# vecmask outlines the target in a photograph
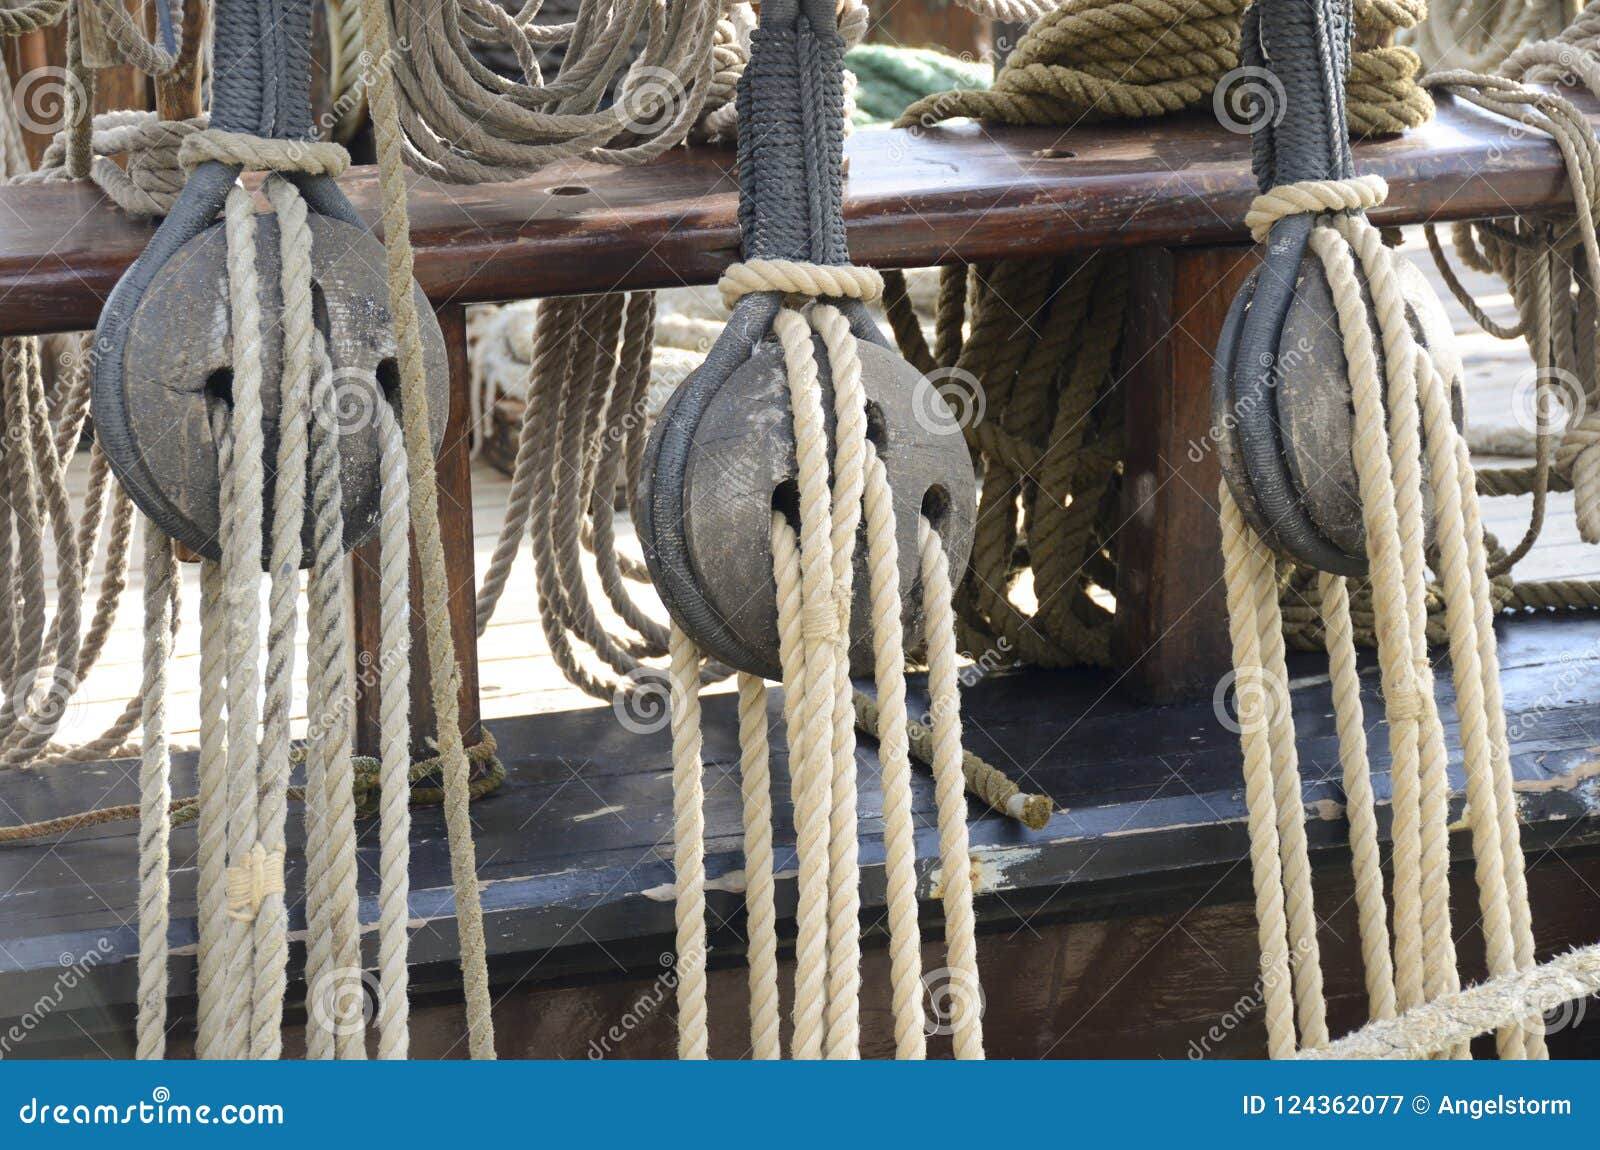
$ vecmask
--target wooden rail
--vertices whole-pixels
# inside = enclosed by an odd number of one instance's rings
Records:
[[[905,266],[1064,254],[1116,247],[1167,247],[1245,242],[1242,219],[1256,188],[1249,171],[1249,137],[1225,131],[1207,114],[1144,123],[1085,125],[1071,129],[996,129],[970,125],[856,133],[847,143],[846,214],[852,258],[873,266]],[[676,150],[644,168],[616,168],[568,162],[513,184],[465,187],[418,180],[410,200],[419,281],[436,305],[712,282],[737,255],[736,188],[729,149],[697,147]],[[1435,121],[1401,138],[1358,146],[1357,167],[1390,181],[1390,202],[1371,217],[1383,225],[1474,218],[1561,207],[1566,193],[1559,153],[1548,139],[1446,98]],[[90,329],[108,292],[143,247],[154,225],[128,220],[91,187],[58,185],[0,188],[0,335]],[[356,167],[340,183],[369,222],[378,218],[375,170]]]
[[[1214,452],[1189,461],[1189,444],[1207,441],[1209,360],[1227,297],[1249,266],[1242,219],[1256,188],[1249,167],[1250,137],[1223,130],[1210,115],[1198,113],[1145,123],[1025,129],[959,125],[858,133],[847,142],[846,214],[852,259],[873,266],[903,266],[1055,256],[1109,249],[1140,249],[1131,334],[1139,351],[1128,358],[1129,445],[1116,649],[1127,685],[1151,698],[1175,698],[1214,679],[1227,654],[1220,610],[1195,592],[1218,577],[1213,493],[1217,483]],[[410,198],[417,274],[452,342],[454,433],[441,458],[441,498],[459,514],[471,506],[464,442],[465,378],[463,306],[471,302],[710,283],[738,256],[737,193],[731,150],[703,146],[679,149],[642,168],[560,163],[527,180],[492,186],[451,186],[418,179]],[[1357,146],[1357,167],[1387,179],[1391,196],[1373,220],[1394,225],[1558,210],[1567,192],[1559,151],[1549,139],[1446,97],[1435,120],[1404,137]],[[90,186],[0,187],[0,335],[80,330],[94,326],[105,297],[148,240],[153,223],[128,219]],[[453,619],[463,671],[465,720],[473,728],[477,712],[470,523],[450,550]],[[374,169],[357,167],[340,182],[369,222],[378,217]],[[358,591],[366,589],[370,564],[356,563]]]

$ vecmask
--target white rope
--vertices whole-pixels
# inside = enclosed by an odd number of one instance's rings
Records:
[[[386,403],[376,405],[380,442],[381,500],[379,530],[380,577],[380,630],[378,662],[380,709],[379,1008],[379,1056],[384,1059],[405,1059],[409,1049],[408,975],[410,795],[409,770],[410,641],[408,484],[404,442],[399,423]]]
[[[751,1043],[753,1057],[761,1061],[781,1058],[779,977],[778,972],[770,765],[765,683],[759,677],[742,673],[737,676],[741,764],[744,866],[747,918]]]
[[[136,1025],[137,1054],[140,1059],[156,1059],[165,1056],[169,911],[170,761],[165,738],[165,686],[170,647],[171,585],[177,576],[170,541],[152,522],[145,532],[145,636],[143,694],[143,743],[140,778],[138,1010]]]
[[[674,626],[671,637],[671,719],[673,750],[673,863],[675,880],[676,970],[680,1059],[708,1059],[704,845],[704,803],[699,694],[699,656],[691,639]]]
[[[903,628],[900,623],[900,575],[895,510],[886,470],[874,444],[867,442],[864,490],[874,647],[874,669],[879,717],[877,731],[883,807],[886,897],[890,940],[890,983],[897,1059],[923,1059],[926,1054],[925,1014],[923,1004],[921,937],[918,921],[915,827],[912,806]]]
[[[1600,943],[1563,954],[1541,965],[1509,974],[1431,1001],[1395,1018],[1376,1021],[1321,1050],[1305,1052],[1305,1057],[1352,1059],[1426,1058],[1443,1051],[1460,1047],[1476,1035],[1513,1029],[1559,1007],[1600,993]]]
[[[1360,489],[1391,757],[1395,951],[1390,960],[1371,781],[1345,580],[1324,574],[1320,587],[1350,825],[1358,916],[1372,1028],[1387,1027],[1456,998],[1460,985],[1449,914],[1447,754],[1427,650],[1422,451],[1433,493],[1440,581],[1460,720],[1477,882],[1491,976],[1503,981],[1516,975],[1531,949],[1522,861],[1511,799],[1510,767],[1492,631],[1493,614],[1474,478],[1464,441],[1453,423],[1445,382],[1413,334],[1392,253],[1363,215],[1336,214],[1319,219],[1309,241],[1330,286],[1352,393],[1354,461]],[[1276,950],[1289,944],[1302,1047],[1327,1048],[1305,845],[1304,816],[1288,700],[1275,565],[1223,487],[1224,555],[1240,710],[1270,1052],[1276,1058],[1295,1051]],[[1308,210],[1344,212],[1381,200],[1381,186],[1360,180],[1297,185],[1257,198],[1251,220],[1262,234],[1280,217]],[[1497,1038],[1501,1057],[1539,1056],[1543,1042],[1523,1011],[1506,1019]],[[1245,682],[1262,683],[1276,705],[1265,715],[1246,705]],[[1275,778],[1276,826],[1267,826],[1263,774]],[[1431,1048],[1464,1058],[1472,1030]],[[1368,306],[1384,345],[1381,374]]]

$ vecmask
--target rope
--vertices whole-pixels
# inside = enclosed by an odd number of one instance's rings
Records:
[[[171,622],[163,616],[172,609],[172,586],[176,581],[176,568],[169,540],[151,524],[145,532],[145,603],[148,623],[145,633],[142,724],[144,735],[140,769],[139,906],[138,1008],[136,1022],[136,1048],[139,1059],[162,1058],[165,1050],[167,1008],[169,825],[165,815],[171,796],[170,761],[165,741],[165,681],[170,653]]]
[[[684,141],[714,94],[725,94],[738,73],[736,24],[723,16],[721,0],[698,0],[672,5],[625,4],[598,17],[585,8],[574,22],[554,25],[532,22],[533,7],[518,16],[492,4],[441,6],[416,0],[379,0],[365,21],[368,52],[388,65],[373,72],[397,76],[399,84],[385,83],[397,95],[396,122],[408,162],[432,178],[457,182],[483,182],[518,178],[557,160],[580,157],[604,163],[641,163]],[[503,77],[475,59],[470,45],[503,47],[516,62],[520,78]],[[538,49],[559,44],[566,49],[560,73],[547,82],[537,59]],[[407,50],[394,53],[387,34],[381,43],[373,38],[373,21],[380,21]],[[642,36],[643,46],[636,54],[628,50]],[[612,90],[617,98],[600,106]]]
[[[409,496],[404,439],[398,421],[387,404],[379,404],[381,495],[379,546],[381,607],[379,649],[381,754],[379,768],[380,841],[379,942],[379,1055],[383,1060],[404,1059],[408,1053],[408,968],[410,804],[413,800],[408,726],[410,670],[409,532],[407,510]]]
[[[1460,1046],[1478,1034],[1513,1029],[1520,1023],[1531,1026],[1541,1015],[1567,1003],[1600,994],[1600,944],[1568,952],[1536,967],[1519,970],[1419,1006],[1396,1018],[1376,1021],[1320,1050],[1304,1052],[1303,1057],[1330,1059],[1422,1059]]]
[[[0,829],[0,845],[61,836],[71,832],[139,818],[140,803],[99,808]],[[353,792],[357,816],[367,818],[381,815],[382,760],[363,756],[352,756]],[[492,736],[485,734],[484,740],[467,749],[469,762],[480,768],[468,791],[472,802],[496,792],[505,781],[505,769]],[[437,757],[412,761],[406,773],[410,794],[409,807],[439,806],[444,802],[444,789],[436,783],[442,765]],[[169,801],[168,814],[172,829],[197,821],[203,830],[206,825],[203,794]],[[292,786],[286,790],[286,801],[305,802],[306,787]],[[291,763],[304,763],[305,750],[303,744],[290,751]]]
[[[781,1059],[780,1014],[774,872],[773,865],[771,787],[765,682],[754,675],[738,675],[740,763],[745,887],[746,891],[751,1044],[753,1057],[760,1060]]]
[[[708,1058],[704,845],[704,799],[699,696],[699,656],[691,639],[674,626],[671,638],[673,801],[673,857],[675,893],[679,1058],[703,1060]]]
[[[1574,488],[1579,535],[1587,542],[1600,541],[1600,418],[1589,405],[1600,398],[1600,370],[1595,353],[1596,284],[1600,284],[1600,241],[1596,237],[1596,215],[1600,203],[1600,146],[1584,115],[1562,95],[1526,87],[1521,81],[1579,83],[1600,92],[1600,74],[1583,55],[1600,44],[1600,7],[1591,4],[1560,36],[1523,45],[1505,60],[1500,77],[1453,70],[1428,77],[1428,84],[1552,137],[1562,151],[1576,211],[1570,217],[1500,221],[1454,226],[1453,244],[1471,266],[1498,273],[1506,282],[1520,317],[1514,328],[1488,322],[1485,329],[1502,339],[1526,334],[1536,373],[1539,460],[1532,474],[1517,475],[1518,485],[1534,492],[1534,518],[1524,543],[1530,545],[1542,521],[1545,494],[1551,483],[1548,430],[1551,403],[1558,400],[1575,412],[1554,452],[1555,473]],[[1488,318],[1450,269],[1437,239],[1430,230],[1430,246],[1451,289],[1473,314]],[[1580,592],[1573,605],[1592,601],[1594,594]],[[1558,394],[1570,380],[1571,395]]]
[[[493,1058],[494,1048],[485,943],[468,804],[470,781],[458,710],[459,679],[447,601],[448,589],[440,530],[436,474],[433,467],[423,356],[414,295],[413,255],[410,247],[400,108],[392,69],[374,68],[368,92],[377,145],[390,307],[399,354],[401,415],[411,489],[410,514],[421,579],[421,606],[426,625],[427,653],[446,800],[445,809],[466,1001],[470,1052],[474,1058]],[[362,0],[363,29],[368,48],[380,60],[392,55],[390,27],[384,0]],[[402,67],[413,53],[401,53],[397,60]],[[454,5],[432,10],[455,14]]]
[[[1495,609],[1475,478],[1464,440],[1455,426],[1444,380],[1413,336],[1393,261],[1397,258],[1359,211],[1382,200],[1382,185],[1367,179],[1283,187],[1257,197],[1250,214],[1259,238],[1285,215],[1316,214],[1309,247],[1327,276],[1347,362],[1355,421],[1352,438],[1370,561],[1371,602],[1389,735],[1393,787],[1394,955],[1390,958],[1366,738],[1355,663],[1351,602],[1343,579],[1323,574],[1319,594],[1349,811],[1358,916],[1373,1029],[1456,997],[1460,983],[1449,917],[1446,749],[1427,653],[1428,595],[1422,528],[1422,452],[1434,495],[1439,583],[1455,685],[1479,903],[1491,976],[1508,979],[1532,965],[1533,947],[1492,626]],[[1225,484],[1222,491],[1225,574],[1240,700],[1247,801],[1271,1055],[1327,1047],[1298,774],[1285,668],[1276,564],[1242,516]],[[1522,1011],[1500,1026],[1497,1041],[1501,1057],[1543,1057],[1543,1036]],[[1289,1025],[1278,950],[1290,946],[1299,1038]],[[1269,826],[1265,780],[1275,778],[1276,827]],[[1434,1048],[1464,1057],[1470,1032]],[[1369,321],[1369,300],[1384,350],[1381,370]]]
[[[1140,118],[1170,114],[1214,97],[1220,115],[1240,120],[1279,116],[1283,110],[1269,93],[1265,97],[1238,68],[1241,21],[1247,0],[1201,0],[1191,5],[1162,0],[1068,0],[1034,20],[989,90],[948,91],[915,102],[899,118],[899,127],[930,124],[961,116],[1017,124],[1072,124],[1106,118]],[[1410,49],[1377,45],[1396,30],[1414,26],[1423,13],[1421,1],[1355,4],[1356,50],[1352,58],[1348,100],[1350,132],[1359,137],[1394,134],[1419,125],[1432,117],[1433,102],[1417,82],[1422,63]]]
[[[919,521],[919,544],[935,750],[933,766],[938,817],[945,931],[952,997],[951,1024],[957,1059],[982,1059],[983,1053],[981,996],[976,949],[972,880],[961,772],[961,737],[952,589],[946,555],[933,526],[924,518]]]

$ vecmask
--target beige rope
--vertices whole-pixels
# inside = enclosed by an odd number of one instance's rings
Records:
[[[381,500],[379,530],[380,636],[378,658],[381,745],[380,750],[379,967],[379,1057],[385,1059],[405,1059],[409,1051],[408,971],[410,804],[411,799],[409,722],[410,688],[410,548],[407,511],[409,496],[404,439],[398,421],[387,403],[376,406],[380,439]]]
[[[1370,1018],[1388,1018],[1395,1014],[1395,984],[1376,815],[1347,585],[1343,577],[1320,573],[1321,600],[1341,762],[1346,815],[1349,822],[1354,888]]]
[[[250,194],[237,184],[227,195],[225,216],[234,376],[227,439],[222,458],[222,568],[225,608],[230,620],[226,664],[227,718],[227,850],[230,867],[249,853],[257,841],[260,764],[258,696],[261,684],[258,657],[260,620],[259,593],[264,478],[263,465],[261,330],[254,207]],[[251,924],[230,918],[224,933],[228,974],[218,988],[224,1002],[220,1050],[223,1057],[244,1058],[249,1048],[252,982],[244,973],[253,969],[254,932]]]
[[[198,765],[197,900],[198,911],[197,1056],[204,1059],[227,1057],[221,1042],[221,986],[225,978],[227,813],[226,796],[227,765],[224,679],[231,621],[226,605],[220,564],[206,560],[201,566],[200,635],[200,748]],[[221,442],[224,458],[231,450],[231,438],[225,436]]]
[[[691,639],[674,626],[671,636],[672,731],[673,745],[673,818],[678,1014],[680,1059],[708,1059],[707,994],[706,968],[707,956],[704,854],[704,803],[699,694],[699,657]]]
[[[1320,1050],[1306,1052],[1304,1057],[1352,1059],[1424,1058],[1459,1047],[1476,1035],[1508,1029],[1568,1003],[1600,993],[1600,943],[1568,952],[1541,965],[1503,976],[1431,1001],[1393,1019],[1378,1020]]]
[[[867,407],[855,337],[845,316],[834,306],[819,303],[811,309],[810,324],[822,337],[831,369],[835,417],[832,494],[831,554],[836,616],[833,622],[835,653],[832,659],[833,694],[828,929],[828,977],[827,1038],[829,1058],[859,1058],[860,942],[860,874],[857,826],[856,739],[850,664],[851,605],[857,530],[861,521],[867,445]],[[882,285],[873,277],[873,291]]]
[[[778,971],[770,764],[765,682],[758,677],[742,673],[737,678],[739,704],[739,730],[745,888],[746,892],[751,1039],[752,1055],[759,1060],[781,1059],[779,975]]]
[[[346,621],[347,590],[337,410],[332,366],[320,331],[315,334],[317,370],[311,375],[310,466],[313,559],[308,586],[307,696],[334,702],[351,697],[351,630]],[[361,967],[355,844],[355,807],[350,723],[336,710],[310,730],[306,757],[308,842],[313,829],[323,838],[322,869],[310,875],[311,899],[326,900],[323,921],[330,935],[322,952],[328,964],[319,971],[308,969],[308,985],[329,995],[340,983],[358,978]],[[332,1027],[335,1051],[338,1058],[366,1058],[363,1030],[339,1017]]]
[[[899,620],[900,576],[894,503],[886,471],[874,444],[867,442],[864,487],[874,651],[874,676],[878,692],[871,729],[879,741],[890,962],[890,985],[897,1059],[923,1059],[926,1054],[920,931],[918,924],[915,824],[912,811],[910,754],[906,700],[904,638]],[[855,695],[858,710],[865,695]]]
[[[796,312],[785,308],[773,322],[784,355],[794,429],[800,523],[798,552],[801,590],[799,637],[801,677],[784,681],[799,692],[797,723],[789,732],[791,774],[795,791],[796,848],[799,856],[796,962],[797,967],[793,1051],[795,1058],[816,1059],[824,1054],[827,973],[830,811],[835,692],[834,671],[842,596],[836,591],[833,568],[828,454],[820,391],[809,326]]]
[[[139,912],[138,1007],[136,1022],[137,1055],[144,1060],[164,1057],[167,1013],[169,823],[166,809],[171,800],[170,761],[165,740],[165,680],[170,652],[170,622],[164,615],[172,609],[171,586],[177,575],[170,542],[152,523],[145,531],[145,606],[146,614],[143,691],[143,744],[140,773],[141,805],[138,858],[140,875]]]
[[[1224,482],[1219,493],[1225,583],[1244,761],[1244,777],[1261,967],[1261,982],[1270,1057],[1288,1057],[1297,1049],[1276,808],[1272,792],[1271,749],[1266,708],[1276,704],[1273,687],[1266,679],[1260,648],[1260,628],[1255,617],[1258,600],[1252,591],[1267,563],[1260,540],[1248,526]]]
[[[439,753],[446,796],[445,807],[466,998],[470,1053],[476,1058],[493,1058],[494,1046],[485,943],[468,804],[469,775],[458,710],[459,677],[447,606],[448,590],[440,532],[436,474],[433,469],[424,363],[416,311],[399,107],[391,69],[375,68],[367,91],[377,143],[390,306],[399,354],[402,419],[411,487],[411,523],[416,542]],[[363,30],[369,50],[379,59],[389,58],[393,48],[385,0],[362,0]]]
[[[929,688],[935,745],[932,765],[935,784],[947,950],[951,994],[953,1043],[957,1059],[983,1058],[982,1001],[977,960],[972,879],[961,768],[961,732],[955,644],[953,593],[946,556],[934,526],[924,517],[919,520],[919,541]]]

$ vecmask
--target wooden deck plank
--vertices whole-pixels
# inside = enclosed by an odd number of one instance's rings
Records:
[[[992,674],[966,691],[969,745],[1054,796],[1064,809],[1038,834],[991,814],[976,818],[972,835],[985,918],[1005,921],[1019,905],[1046,898],[1059,910],[1129,882],[1143,892],[1207,882],[1239,866],[1247,851],[1236,739],[1207,701],[1159,708],[1140,707],[1112,692],[1104,672]],[[626,945],[671,934],[669,733],[632,734],[601,706],[490,723],[506,753],[507,787],[474,809],[491,952],[500,958],[539,956],[541,974],[596,972],[593,945]],[[62,953],[79,954],[107,939],[111,952],[85,983],[86,1001],[126,1002],[132,987],[135,827],[124,823],[75,834],[63,842],[0,848],[0,980],[8,1001],[31,1001],[28,988],[54,977]],[[1600,676],[1571,674],[1572,659],[1600,645],[1600,619],[1543,617],[1502,623],[1506,695],[1529,850],[1535,853],[1555,842],[1568,850],[1600,842],[1600,777],[1595,777]],[[734,700],[722,696],[707,702],[707,852],[715,921],[737,919],[742,887]],[[1294,701],[1314,852],[1329,866],[1343,856],[1336,741],[1322,663],[1306,657],[1294,661]],[[0,778],[0,809],[13,821],[136,797],[134,765],[126,762]],[[448,963],[453,953],[448,862],[439,810],[416,811],[413,839],[413,963]],[[174,993],[192,988],[194,827],[174,832]],[[864,903],[870,918],[882,902],[882,842],[874,757],[866,747],[861,756]],[[792,913],[793,838],[787,830],[787,760],[775,740],[774,783],[781,915]],[[920,889],[926,899],[938,880],[931,780],[920,770],[915,777]],[[375,919],[376,827],[363,824],[360,850],[364,922]],[[177,762],[175,793],[193,792],[192,755]],[[291,861],[292,922],[299,928],[301,865]],[[1376,674],[1369,665],[1362,679],[1376,715]],[[290,859],[299,860],[298,814],[290,819]],[[1381,767],[1374,787],[1385,805],[1390,784]],[[1448,675],[1438,684],[1450,725]],[[781,722],[774,692],[771,720]]]

